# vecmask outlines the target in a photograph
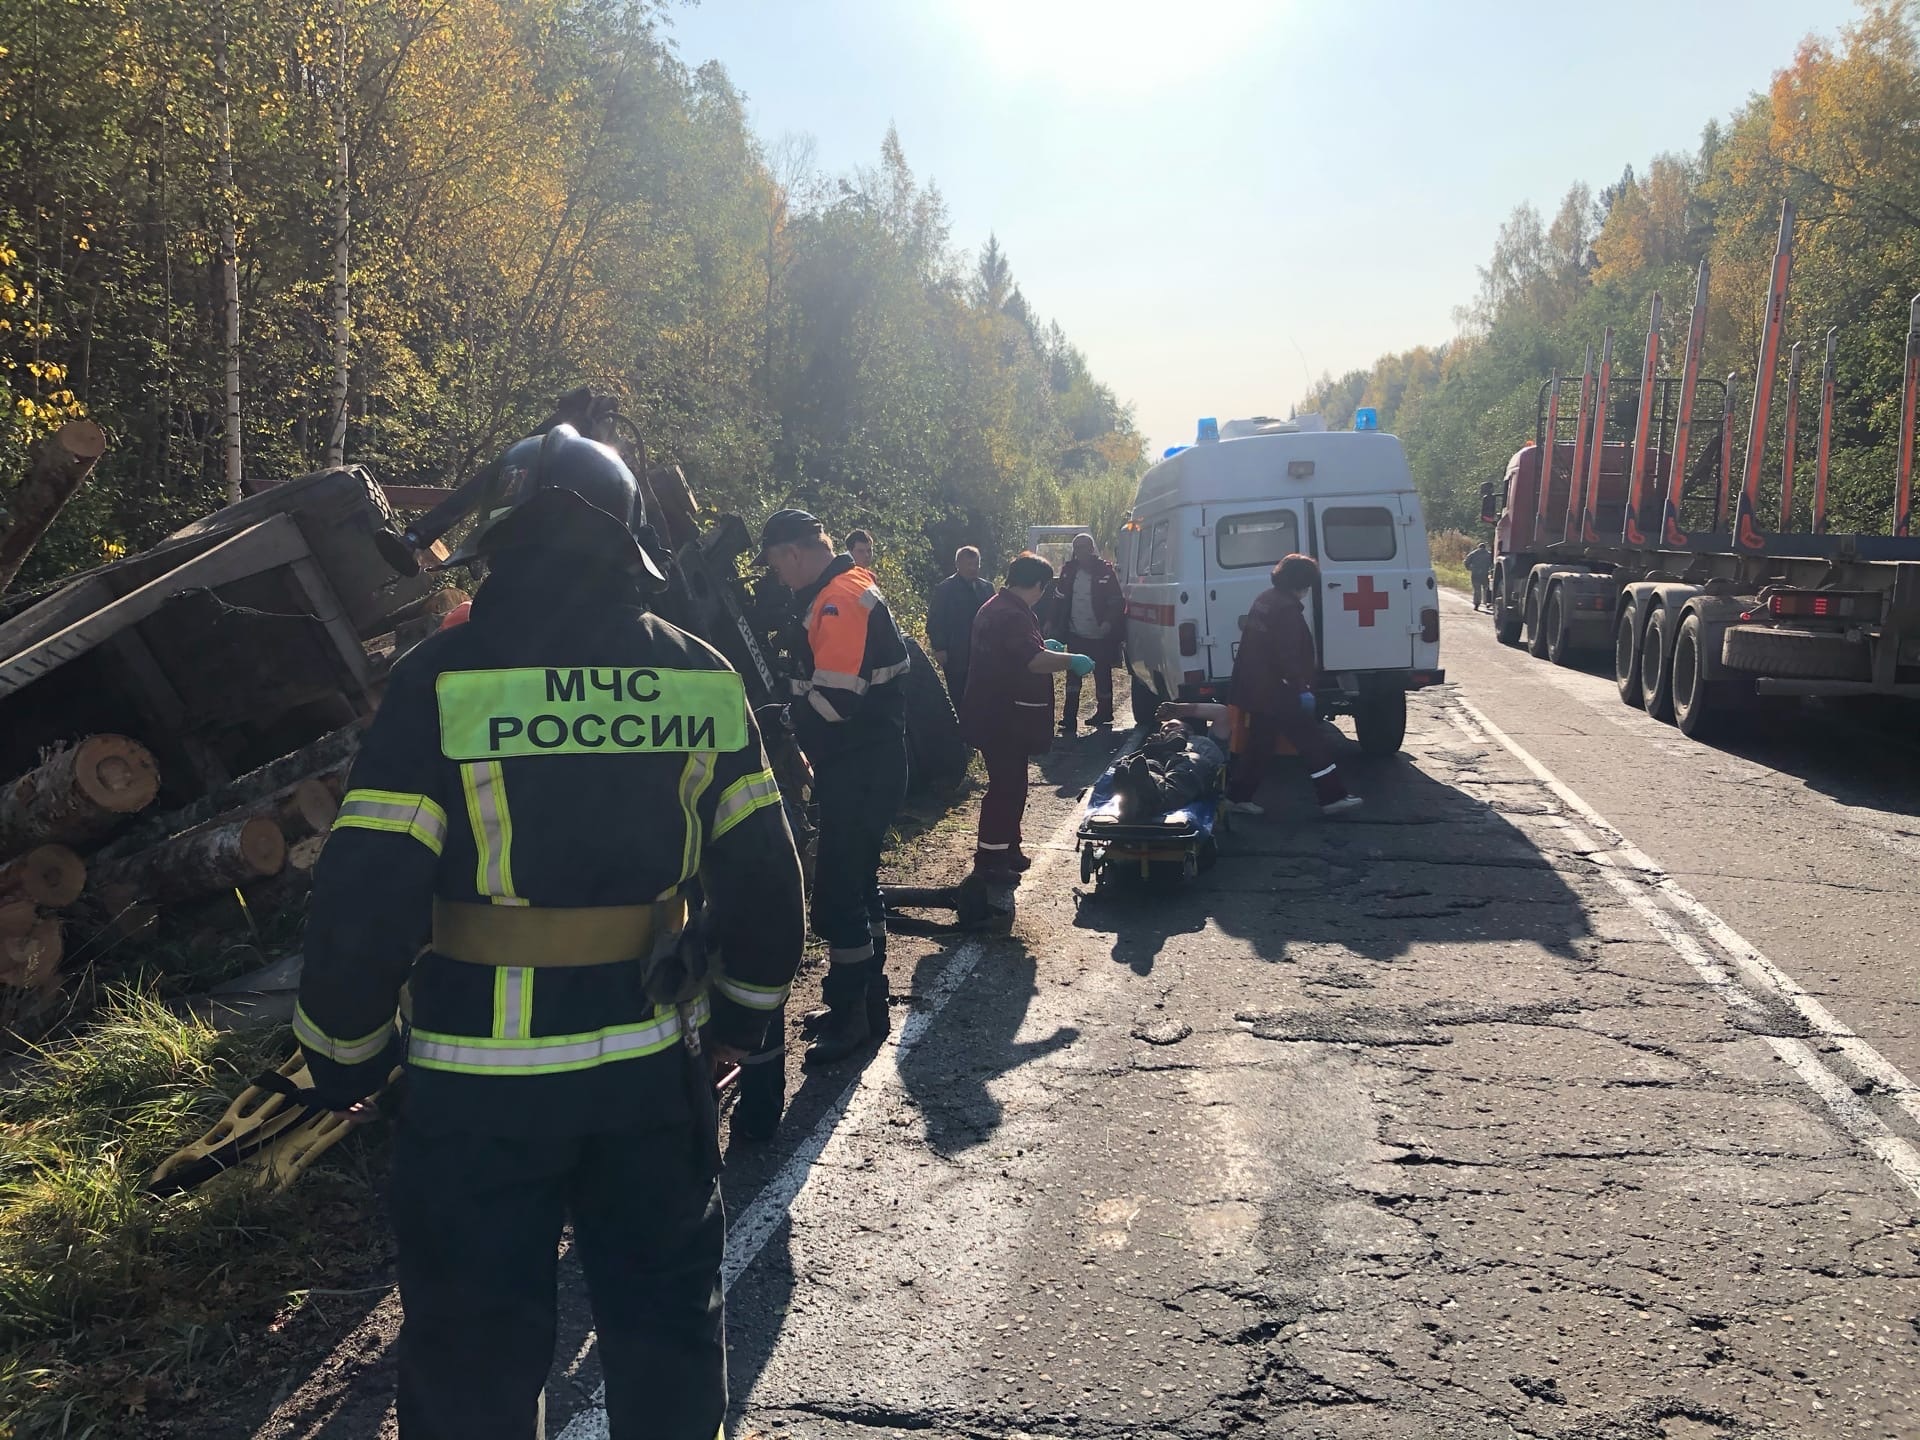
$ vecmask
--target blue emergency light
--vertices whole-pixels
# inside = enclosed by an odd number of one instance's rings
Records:
[[[1191,447],[1187,445],[1179,444],[1167,447],[1163,452],[1162,459],[1167,459],[1172,457]]]
[[[1198,422],[1197,443],[1217,442],[1219,438],[1219,430],[1217,418],[1213,417],[1202,417]]]
[[[1373,408],[1363,407],[1356,410],[1354,417],[1354,431],[1373,431],[1378,429],[1377,412]]]

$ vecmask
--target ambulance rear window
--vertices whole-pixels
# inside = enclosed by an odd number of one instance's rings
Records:
[[[1298,519],[1291,511],[1270,511],[1238,515],[1219,521],[1216,530],[1216,550],[1218,562],[1223,568],[1259,566],[1270,568],[1287,555],[1299,551]]]
[[[1393,558],[1396,553],[1396,521],[1392,511],[1384,507],[1334,507],[1323,511],[1321,518],[1321,537],[1324,556],[1333,561],[1379,561]]]

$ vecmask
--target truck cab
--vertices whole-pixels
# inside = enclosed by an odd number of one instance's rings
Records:
[[[1127,653],[1137,715],[1162,698],[1231,700],[1231,676],[1244,617],[1280,559],[1293,552],[1315,556],[1323,574],[1312,608],[1322,674],[1315,685],[1325,714],[1352,713],[1362,746],[1372,754],[1396,752],[1404,735],[1406,691],[1443,680],[1438,664],[1438,605],[1421,505],[1399,441],[1372,428],[1332,433],[1314,423],[1261,419],[1203,426],[1199,442],[1172,450],[1144,476],[1119,545],[1118,564],[1127,595]]]

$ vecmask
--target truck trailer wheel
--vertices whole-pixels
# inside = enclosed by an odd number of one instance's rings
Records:
[[[1641,662],[1641,685],[1645,710],[1652,718],[1671,723],[1673,719],[1672,686],[1672,642],[1674,623],[1672,612],[1664,606],[1656,606],[1649,617],[1644,633]]]
[[[1546,637],[1542,621],[1542,601],[1538,589],[1530,591],[1527,597],[1525,614],[1527,631],[1526,650],[1535,658],[1545,658],[1547,653]]]
[[[1736,624],[1726,629],[1721,660],[1728,668],[1782,678],[1852,680],[1863,681],[1871,679],[1871,658],[1867,645],[1835,633]]]
[[[1399,751],[1405,735],[1407,716],[1406,691],[1390,690],[1363,694],[1354,701],[1353,711],[1357,740],[1363,752],[1370,756],[1391,756]]]
[[[956,713],[934,664],[915,640],[909,637],[905,641],[911,663],[904,678],[906,722],[912,789],[952,786],[964,776],[969,761],[968,750],[961,737]]]
[[[1503,599],[1495,599],[1493,611],[1493,627],[1498,643],[1509,646],[1519,646],[1523,627],[1521,620],[1511,612]]]
[[[1632,707],[1641,708],[1644,704],[1641,674],[1641,646],[1642,636],[1639,607],[1626,602],[1622,607],[1616,630],[1615,659],[1616,686],[1621,700]]]
[[[1703,648],[1706,643],[1705,627],[1699,614],[1688,614],[1682,621],[1674,641],[1671,668],[1671,697],[1675,723],[1690,739],[1707,740],[1721,728],[1727,713],[1725,698],[1707,677]]]
[[[1565,667],[1572,665],[1572,648],[1565,615],[1564,587],[1556,585],[1549,592],[1546,607],[1544,628],[1547,657],[1554,665]]]

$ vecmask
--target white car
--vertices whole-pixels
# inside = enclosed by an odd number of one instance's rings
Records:
[[[1441,683],[1437,589],[1420,502],[1399,439],[1372,429],[1372,414],[1362,410],[1354,432],[1328,432],[1311,417],[1298,421],[1202,421],[1197,443],[1172,449],[1144,475],[1119,545],[1118,564],[1127,595],[1126,648],[1137,716],[1162,699],[1231,700],[1230,679],[1244,617],[1282,556],[1302,552],[1318,559],[1323,578],[1312,608],[1322,672],[1315,686],[1323,714],[1352,713],[1361,747],[1370,754],[1394,754],[1405,735],[1406,691]]]

